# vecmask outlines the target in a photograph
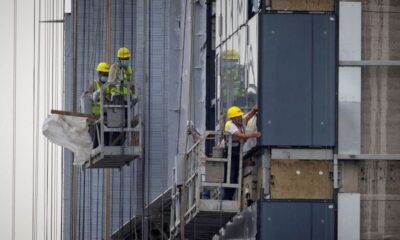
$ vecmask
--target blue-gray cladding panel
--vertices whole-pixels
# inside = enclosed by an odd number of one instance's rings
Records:
[[[335,212],[333,207],[333,203],[310,203],[311,207],[312,214],[311,218],[312,236],[311,240],[333,240],[335,235],[334,230],[335,230],[334,226],[335,220]]]
[[[334,212],[333,203],[328,202],[306,201],[273,200],[271,201],[263,201],[259,202],[258,235],[259,239],[272,240],[295,240],[299,239],[320,240],[334,240]]]
[[[312,145],[329,146],[335,146],[335,127],[336,85],[335,46],[335,17],[331,15],[313,15],[313,72],[313,92],[312,139]]]
[[[310,17],[306,16],[284,14],[268,14],[261,16],[261,29],[260,33],[262,37],[260,48],[261,74],[259,80],[259,84],[261,91],[259,91],[260,101],[260,128],[262,133],[261,142],[262,145],[311,145],[311,123],[308,118],[311,114],[311,63],[312,59],[310,53],[312,41]]]
[[[335,51],[335,22],[333,16],[324,14],[262,14],[260,18],[260,53],[259,96],[259,127],[262,134],[259,144],[270,146],[335,146],[335,116],[336,82]]]

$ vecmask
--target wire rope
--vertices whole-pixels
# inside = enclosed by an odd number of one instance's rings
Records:
[[[129,232],[131,236],[135,236],[136,232],[137,231],[133,232],[132,221],[134,216],[132,204],[132,199],[134,180],[134,167],[135,163],[130,164],[130,170],[129,193]],[[134,9],[134,3],[135,2],[131,1],[131,19],[130,17],[131,23],[131,34],[130,39],[131,39],[130,43],[130,47],[132,54],[134,49],[133,47],[134,31],[135,30],[134,23],[135,12]],[[134,70],[132,74],[133,76],[131,77],[134,77]],[[136,55],[131,54],[134,56]],[[137,92],[136,88],[135,91]]]
[[[58,210],[57,206],[58,202],[58,165],[58,158],[59,150],[58,146],[54,145],[55,149],[54,157],[53,161],[53,178],[54,176],[53,184],[54,188],[53,201],[53,219],[54,229],[52,239],[56,239],[58,230]],[[59,109],[59,101],[58,97],[59,77],[58,71],[59,65],[59,51],[58,46],[59,48],[58,40],[59,40],[58,36],[59,30],[58,24],[53,23],[54,29],[54,33],[55,37],[53,37],[54,41],[55,60],[55,64],[54,71],[56,76],[55,87],[55,106]],[[58,15],[59,9],[59,2],[58,0],[54,3],[54,11],[55,11],[53,19],[56,20],[60,20],[59,13]]]
[[[93,181],[93,170],[90,169],[89,172],[89,204],[88,202],[89,208],[89,239],[92,239],[92,207],[93,199],[92,195]]]
[[[105,186],[106,178],[105,176],[106,174],[104,170],[102,172],[102,189],[101,193],[102,200],[101,202],[103,206],[105,206],[105,202],[104,204],[105,198]],[[107,210],[102,210],[101,221],[101,227],[102,225],[101,232],[101,239],[103,239],[105,238],[104,234],[105,230],[104,228],[105,216],[104,218],[105,212]]]
[[[124,190],[123,185],[123,169],[121,168],[119,168],[120,185],[119,188],[119,226],[122,227],[123,225],[123,191]],[[122,231],[118,231],[119,237],[120,239]]]
[[[183,24],[183,36],[182,45],[181,50],[182,48],[181,55],[180,72],[179,101],[179,109],[182,109],[182,101],[183,81],[183,73],[184,53],[185,49],[186,33],[186,28],[187,8],[187,1],[185,1],[184,15]],[[181,121],[181,111],[179,111],[178,116],[177,138],[176,153],[178,156],[179,152],[180,135]],[[183,209],[183,194],[181,194],[180,207],[180,220],[182,220]],[[183,193],[184,186],[183,186],[181,190],[182,190]],[[183,239],[182,235],[180,239]],[[181,231],[183,229],[181,226]],[[181,232],[181,236],[183,233]]]
[[[16,145],[17,141],[16,136],[16,127],[17,129],[16,122],[16,103],[17,97],[16,99],[17,90],[16,92],[17,72],[17,18],[18,20],[17,9],[18,5],[17,4],[18,1],[14,1],[13,12],[13,50],[13,84],[12,89],[13,97],[12,101],[13,109],[12,116],[13,120],[12,129],[13,135],[12,140],[13,144],[12,153],[12,191],[12,239],[15,240],[15,210],[16,192],[15,187],[16,189],[16,166],[17,162],[16,155]]]
[[[38,132],[37,121],[38,123],[37,117],[38,115],[36,110],[38,105],[37,96],[38,96],[37,91],[37,75],[39,71],[36,71],[36,61],[37,55],[36,53],[37,37],[40,37],[40,29],[38,36],[36,33],[37,27],[36,29],[37,17],[36,11],[37,7],[37,0],[34,0],[33,16],[33,39],[34,37],[33,46],[33,84],[32,91],[33,89],[32,97],[33,95],[32,101],[32,105],[33,113],[32,111],[33,127],[32,125],[33,133],[33,152],[32,181],[32,240],[36,240],[37,232],[37,176],[38,142]],[[39,66],[39,59],[38,64]]]
[[[87,239],[85,238],[85,234],[86,216],[86,172],[84,168],[85,167],[82,167],[83,177],[83,190],[82,213],[83,216],[81,217],[83,218],[82,221],[83,224],[82,229],[82,239]]]
[[[48,213],[49,205],[49,164],[48,160],[51,156],[50,143],[47,139],[45,149],[46,156],[44,160],[45,184],[44,199],[45,197],[45,224],[44,229],[45,227],[45,240],[49,239],[49,211]],[[45,93],[46,98],[45,102],[47,111],[50,107],[50,101],[51,97],[50,88],[50,81],[49,81],[51,73],[50,70],[50,52],[51,44],[50,39],[51,37],[49,29],[49,25],[46,24],[46,61],[46,76],[45,80],[46,82],[45,89],[46,95]],[[50,11],[49,7],[49,3],[47,0],[45,7],[45,20],[49,19]],[[43,113],[44,117],[45,119],[45,113]]]
[[[163,15],[164,19],[163,20],[163,45],[164,43],[163,52],[163,75],[162,73],[163,79],[163,98],[165,102],[166,100],[166,67],[165,69],[166,57],[166,25],[167,21],[166,17],[167,5],[165,0],[163,2],[163,10],[164,8]],[[161,233],[161,239],[164,240],[164,192],[166,188],[165,183],[168,182],[165,178],[165,174],[164,159],[168,161],[168,157],[167,157],[161,160],[161,187],[162,191],[161,198],[161,221],[160,225]],[[165,108],[162,110],[164,111],[163,116],[167,116],[167,114]],[[167,142],[167,140],[163,134],[164,138],[163,142]],[[163,123],[166,123],[168,119],[164,119]],[[163,155],[165,156],[169,156],[168,155],[167,153]],[[167,125],[166,128],[168,128]]]
[[[148,119],[150,119],[152,106],[151,92],[152,88],[152,80],[151,82],[152,72],[152,28],[153,24],[152,19],[152,1],[149,1],[148,4],[149,11],[148,12],[148,47],[147,76],[148,90],[147,94],[148,102],[147,113]],[[147,181],[146,190],[147,194],[146,203],[147,207],[146,212],[147,223],[146,230],[146,234],[148,238],[151,233],[150,229],[151,227],[150,204],[150,188],[151,184],[150,171],[150,166],[151,166],[150,162],[151,156],[150,157],[151,149],[151,145],[150,120],[147,125],[147,148],[146,146],[147,152],[147,158],[146,165],[147,163],[146,174],[147,178],[146,183]]]
[[[53,234],[54,222],[53,224],[54,210],[53,208],[54,204],[53,197],[54,191],[53,178],[54,162],[50,161],[49,165],[50,165],[49,169],[50,189],[50,208],[49,206],[50,211],[49,215],[50,221],[50,231],[49,235],[51,240],[53,238]],[[50,23],[49,29],[50,45],[51,60],[50,64],[49,64],[51,68],[49,81],[50,81],[50,79],[54,79],[54,28],[54,24]],[[45,20],[49,19],[50,21],[54,19],[54,1],[49,2],[49,15],[47,19]],[[50,101],[50,105],[53,109],[55,100],[54,95],[54,82],[51,82]],[[50,144],[50,152],[51,150],[50,159],[47,160],[52,160],[54,157],[55,152],[54,149],[54,144]]]
[[[81,239],[81,234],[80,236],[81,230],[81,205],[82,191],[81,193],[82,188],[81,185],[82,179],[80,171],[81,171],[80,167],[78,167],[77,170],[78,170],[77,181],[77,193],[78,191],[77,198],[77,203],[78,217],[77,215],[78,221],[78,230],[77,234],[78,236],[78,240]]]

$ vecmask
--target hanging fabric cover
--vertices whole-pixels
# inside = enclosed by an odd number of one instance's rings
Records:
[[[82,165],[85,161],[89,160],[92,147],[93,143],[88,131],[88,127],[87,118],[83,117],[68,116],[53,114],[48,117],[44,122],[42,127],[42,131],[43,135],[47,137],[52,143],[59,145],[70,150],[75,153],[74,164],[78,165]]]

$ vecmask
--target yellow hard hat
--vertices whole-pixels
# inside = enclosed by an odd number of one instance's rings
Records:
[[[131,54],[128,48],[124,47],[123,47],[119,49],[117,54],[118,58],[130,58],[131,56]]]
[[[97,67],[97,71],[102,72],[109,73],[110,67],[108,63],[104,62],[100,62]]]
[[[242,116],[244,114],[239,107],[235,106],[233,106],[229,108],[227,112],[227,115],[229,119],[233,119],[231,118]]]

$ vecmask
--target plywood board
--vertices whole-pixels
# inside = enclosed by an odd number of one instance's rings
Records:
[[[334,0],[301,0],[303,1],[295,0],[272,0],[272,9],[275,10],[280,10],[301,11],[333,11],[334,9]]]
[[[271,195],[272,199],[331,199],[333,187],[331,177],[332,165],[332,161],[312,160],[271,160],[271,177],[270,181]]]

